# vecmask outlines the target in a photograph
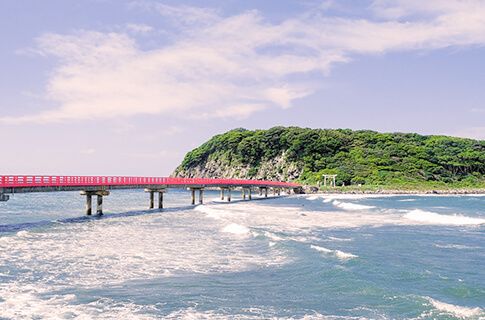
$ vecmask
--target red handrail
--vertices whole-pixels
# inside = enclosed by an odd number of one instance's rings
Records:
[[[299,187],[299,184],[288,182],[256,180],[232,179],[187,178],[155,177],[106,176],[47,176],[25,175],[0,175],[0,188],[44,187],[70,187],[93,186],[128,186],[151,185],[190,185],[219,186],[223,185],[232,186],[260,186],[283,187]]]

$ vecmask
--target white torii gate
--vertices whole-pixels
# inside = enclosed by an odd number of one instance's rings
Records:
[[[329,174],[325,174],[323,175],[324,181],[324,185],[326,188],[327,184],[327,179],[329,179],[329,182],[331,187],[335,187],[336,185],[336,174],[331,175]]]

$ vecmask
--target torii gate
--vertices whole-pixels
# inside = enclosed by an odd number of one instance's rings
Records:
[[[335,187],[336,185],[336,174],[331,175],[329,174],[325,174],[323,175],[324,181],[324,185],[326,188],[327,184],[327,180],[329,177],[330,181],[330,185],[331,187]]]

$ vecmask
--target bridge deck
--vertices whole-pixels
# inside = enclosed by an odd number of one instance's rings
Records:
[[[229,179],[184,178],[160,177],[137,177],[115,176],[62,176],[8,175],[4,175],[0,177],[0,193],[50,192],[61,191],[91,190],[128,189],[155,188],[195,188],[218,187],[222,188],[249,187],[293,188],[299,187],[298,184],[286,182],[257,180]]]

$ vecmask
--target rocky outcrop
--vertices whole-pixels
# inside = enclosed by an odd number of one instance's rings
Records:
[[[274,180],[285,181],[298,179],[302,171],[302,166],[295,162],[288,161],[284,153],[271,159],[261,161],[258,166],[253,166],[246,164],[230,162],[227,159],[211,156],[206,160],[188,168],[184,168],[180,165],[171,176],[182,177],[229,178],[252,179]]]

